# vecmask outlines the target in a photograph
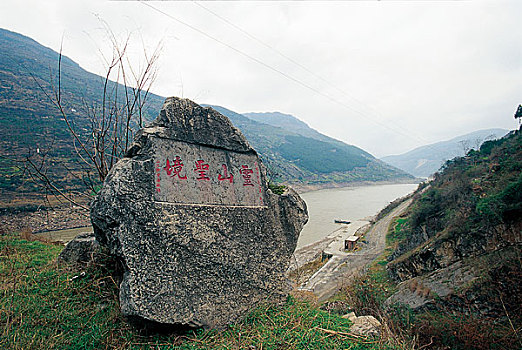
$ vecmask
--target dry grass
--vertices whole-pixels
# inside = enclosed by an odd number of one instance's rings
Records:
[[[19,235],[21,239],[31,242],[35,242],[35,241],[47,244],[59,245],[63,245],[63,243],[59,241],[55,241],[46,236],[33,234],[32,229],[29,227],[25,227],[20,231]]]

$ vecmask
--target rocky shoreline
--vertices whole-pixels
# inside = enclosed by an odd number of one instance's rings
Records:
[[[38,209],[34,211],[17,212],[15,211],[2,213],[0,216],[0,234],[27,231],[35,233],[76,228],[83,227],[91,225],[89,212],[80,207],[68,205],[67,206],[50,208]]]

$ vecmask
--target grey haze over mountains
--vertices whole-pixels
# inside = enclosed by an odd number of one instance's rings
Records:
[[[497,129],[486,129],[459,136],[453,139],[419,147],[403,154],[387,156],[380,159],[417,177],[428,177],[438,171],[445,161],[456,157],[463,156],[471,149],[475,149],[479,148],[481,143],[488,140],[499,138],[507,134],[508,130],[495,128]]]
[[[288,131],[294,132],[300,135],[322,141],[342,143],[342,142],[322,134],[315,130],[309,127],[306,123],[291,115],[278,112],[250,112],[248,113],[241,113],[246,117],[257,122],[279,127]]]

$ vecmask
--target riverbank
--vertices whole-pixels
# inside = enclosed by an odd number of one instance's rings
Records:
[[[402,197],[414,191],[418,186],[417,184],[379,184],[381,185],[359,186],[352,186],[340,188],[333,188],[303,193],[301,196],[307,204],[309,215],[309,220],[303,229],[300,235],[297,246],[298,249],[312,243],[320,241],[342,226],[334,221],[335,219],[350,221],[352,222],[375,215],[392,202],[398,198]]]
[[[319,257],[328,258],[328,262],[320,267],[306,282],[300,284],[299,290],[311,292],[317,297],[319,301],[324,301],[350,282],[354,277],[363,272],[366,267],[384,251],[386,234],[390,223],[394,218],[404,212],[411,203],[412,199],[407,199],[388,214],[369,228],[369,222],[361,220],[340,228],[320,241],[298,249],[295,253],[295,266],[301,267]],[[344,240],[350,235],[355,235],[361,236],[361,242],[357,245],[361,248],[351,252],[344,251]]]
[[[319,258],[325,253],[327,255],[331,255],[335,252],[341,253],[344,241],[348,236],[355,235],[362,236],[365,230],[369,228],[372,217],[359,220],[349,224],[342,224],[342,226],[332,232],[327,236],[320,240],[296,249],[288,271],[290,273]]]
[[[89,211],[77,206],[68,205],[56,206],[52,208],[36,208],[30,211],[7,211],[0,215],[0,234],[25,231],[35,233],[50,231],[57,231],[85,227],[91,225],[90,220]]]

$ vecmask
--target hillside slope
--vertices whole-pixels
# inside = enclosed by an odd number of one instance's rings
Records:
[[[342,143],[339,141],[322,134],[308,126],[306,123],[291,115],[278,112],[263,112],[259,113],[250,112],[241,114],[246,117],[257,122],[266,124],[281,128],[290,132],[301,135],[305,137],[312,138],[320,141]]]
[[[388,304],[403,303],[416,310],[435,310],[476,315],[486,318],[494,323],[509,320],[518,330],[522,323],[522,263],[520,259],[522,251],[522,133],[519,129],[498,140],[485,142],[478,151],[471,150],[467,155],[447,162],[442,172],[437,174],[428,186],[416,192],[408,214],[396,221],[395,235],[400,241],[387,266],[390,276],[401,283],[396,294],[388,300]]]
[[[46,160],[44,170],[57,186],[67,191],[83,191],[88,180],[82,161],[77,156],[75,150],[78,144],[74,142],[59,111],[50,98],[57,87],[59,54],[27,37],[4,29],[0,29],[0,108],[0,186],[3,202],[23,196],[29,196],[42,190],[34,183],[25,179],[22,161],[26,156],[40,152],[38,159],[45,155]],[[259,123],[222,107],[215,106],[218,110],[229,117],[259,152],[272,174],[272,180],[306,184],[342,183],[355,181],[410,180],[410,176],[377,160],[363,150],[326,137],[313,130],[315,137],[305,136],[263,123]],[[104,78],[86,71],[68,57],[61,56],[61,86],[64,109],[81,139],[88,140],[92,129],[90,117],[93,113],[93,108],[99,110],[103,102]],[[144,121],[150,121],[156,117],[164,101],[164,97],[149,93],[144,110]],[[124,87],[109,81],[108,90],[114,92],[123,101]]]
[[[417,177],[422,177],[426,178],[437,172],[446,160],[464,156],[467,151],[472,148],[478,148],[483,141],[496,139],[505,135],[508,131],[504,129],[486,129],[459,136],[450,140],[440,142],[416,148],[403,154],[383,157],[381,160]]]
[[[80,188],[84,185],[82,179],[71,175],[63,166],[64,163],[74,170],[80,162],[74,150],[75,145],[71,136],[59,111],[51,99],[58,86],[58,68],[59,54],[28,37],[0,28],[0,48],[2,52],[0,56],[0,153],[4,156],[0,158],[0,185],[3,197],[19,196],[21,192],[35,192],[40,190],[33,183],[25,181],[21,164],[13,160],[23,160],[25,156],[39,152],[46,155],[49,167],[44,170],[61,184],[69,188]],[[61,89],[64,108],[75,130],[83,137],[88,137],[91,127],[91,122],[87,115],[102,104],[104,84],[104,78],[88,72],[66,56],[61,57]],[[150,93],[144,109],[145,119],[149,120],[156,116],[165,98]],[[118,96],[123,100],[124,88],[119,84]],[[109,83],[107,90],[111,91],[115,84]]]
[[[265,113],[263,118],[254,118],[252,114],[242,115],[220,106],[211,106],[216,110],[228,117],[245,135],[249,141],[260,153],[274,180],[296,183],[314,184],[335,183],[344,183],[360,181],[383,181],[412,180],[413,177],[375,158],[370,154],[359,148],[331,138],[318,132],[293,116],[279,113]],[[272,117],[267,120],[267,115]]]

